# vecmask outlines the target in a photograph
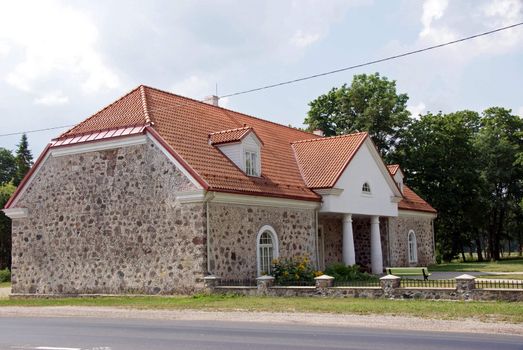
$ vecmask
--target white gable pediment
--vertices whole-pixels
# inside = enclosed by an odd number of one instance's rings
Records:
[[[261,150],[262,144],[261,142],[254,132],[250,132],[238,142],[221,144],[215,146],[230,160],[243,171],[246,172],[246,152],[253,152],[257,154],[256,161],[256,165],[258,170],[258,174],[261,174]]]
[[[344,170],[334,186],[335,192],[322,190],[317,191],[323,198],[322,212],[345,213],[364,215],[397,216],[398,211],[397,204],[401,198],[401,194],[394,180],[390,175],[387,168],[381,159],[370,138],[367,138],[364,143],[359,149]]]

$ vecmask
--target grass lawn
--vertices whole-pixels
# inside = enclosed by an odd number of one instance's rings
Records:
[[[6,288],[11,287],[11,282],[0,282],[0,288]]]
[[[413,316],[427,318],[452,319],[473,318],[477,320],[492,321],[503,321],[515,323],[523,323],[523,302],[469,302],[447,301],[403,300],[361,299],[349,298],[273,297],[259,297],[204,295],[200,296],[148,297],[109,297],[87,298],[41,299],[0,299],[0,311],[2,306],[85,306],[116,307],[140,309],[169,309],[178,310],[183,309],[225,311],[252,311],[297,312],[332,313],[345,314],[379,314]]]
[[[474,271],[485,272],[523,272],[523,259],[521,258],[516,259],[512,258],[508,259],[494,262],[473,262],[445,263],[433,265],[429,266],[429,271],[457,271],[470,272]]]
[[[486,275],[478,276],[478,278],[493,279],[504,279],[519,280],[523,280],[523,274],[504,274],[502,275]]]

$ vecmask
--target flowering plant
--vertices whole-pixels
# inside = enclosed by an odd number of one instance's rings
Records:
[[[321,272],[315,271],[308,257],[301,255],[288,258],[274,259],[272,262],[272,274],[275,279],[275,284],[287,285],[299,282],[301,283],[306,282],[314,283],[314,279],[319,273],[321,276]]]

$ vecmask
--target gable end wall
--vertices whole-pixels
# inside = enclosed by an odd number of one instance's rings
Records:
[[[58,294],[103,293],[135,293],[160,294],[191,291],[202,287],[201,279],[206,269],[206,218],[204,204],[178,204],[174,192],[194,190],[194,186],[149,139],[145,144],[108,150],[48,158],[30,185],[20,198],[17,207],[28,208],[29,217],[13,220],[13,293]]]

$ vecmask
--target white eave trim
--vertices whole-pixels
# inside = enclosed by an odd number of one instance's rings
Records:
[[[319,202],[298,200],[281,198],[268,197],[249,195],[236,194],[217,192],[213,192],[214,197],[211,203],[217,203],[252,206],[263,206],[283,208],[312,209],[316,209],[320,207],[321,203]]]
[[[320,195],[334,195],[339,196],[344,190],[345,189],[337,188],[329,188],[325,189],[316,189],[313,191]]]
[[[409,210],[398,209],[398,217],[421,217],[435,219],[437,216],[437,214],[428,212]]]
[[[142,134],[136,135],[124,137],[113,140],[102,141],[102,140],[90,142],[85,143],[76,145],[69,145],[59,146],[55,148],[54,147],[50,149],[52,157],[58,157],[83,153],[99,151],[104,150],[131,146],[136,145],[145,144],[147,140],[146,136]]]
[[[28,216],[28,209],[26,208],[10,208],[8,209],[4,209],[2,210],[6,216],[7,216],[11,219],[15,219],[24,218]]]
[[[204,190],[197,190],[197,191],[175,192],[176,200],[178,202],[182,204],[189,203],[200,203],[205,201],[206,197],[206,191]]]

